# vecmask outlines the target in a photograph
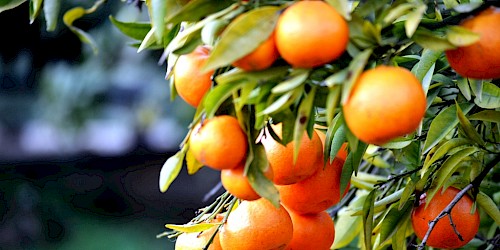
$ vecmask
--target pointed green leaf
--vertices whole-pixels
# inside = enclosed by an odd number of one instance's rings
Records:
[[[341,124],[340,126],[335,132],[333,136],[329,142],[328,140],[328,148],[325,148],[325,152],[330,152],[324,156],[326,157],[324,158],[328,157],[325,161],[325,163],[328,159],[331,164],[337,155],[341,148],[344,142],[346,141],[345,124]],[[327,146],[325,142],[325,147]]]
[[[434,119],[431,123],[424,146],[423,153],[426,153],[433,147],[438,143],[452,130],[457,126],[459,122],[458,118],[456,114],[456,106],[453,105],[441,111]],[[472,108],[475,104],[467,103],[459,104],[464,114],[467,114]]]
[[[414,139],[402,137],[398,137],[394,139],[380,146],[383,148],[390,149],[400,149],[404,148],[409,145],[410,145],[413,140]]]
[[[42,5],[43,0],[30,0],[29,8],[30,18],[30,24],[32,24],[38,16],[40,13]]]
[[[130,22],[122,22],[116,19],[112,16],[109,16],[110,21],[125,35],[137,40],[143,40],[151,29],[151,24],[146,22],[142,23]]]
[[[57,26],[57,22],[59,15],[61,7],[61,1],[63,0],[44,0],[43,2],[43,6],[44,16],[46,21],[47,31],[53,31],[55,30]]]
[[[154,30],[156,29],[152,28],[146,35],[142,41],[137,51],[137,53],[141,52],[142,51],[156,43],[156,39],[154,34],[155,34]]]
[[[199,223],[197,224],[186,224],[182,225],[170,224],[166,224],[165,227],[169,229],[175,230],[179,232],[187,233],[191,233],[204,231],[209,229],[220,224],[221,223]]]
[[[345,125],[343,119],[342,113],[339,113],[332,121],[328,127],[325,137],[324,154],[324,160],[325,164],[328,160],[333,160],[334,156],[335,157],[338,150],[333,149],[335,154],[335,155],[331,156],[332,152],[332,147],[338,147],[336,146],[331,145],[334,144],[333,140],[336,139],[335,144],[339,143],[340,137],[343,137],[343,142],[342,140],[343,143],[346,139],[345,131],[341,131],[337,133],[340,127],[343,127],[342,130],[345,130]]]
[[[298,99],[302,95],[303,89],[304,88],[300,88],[291,91],[281,96],[271,104],[267,106],[265,110],[261,111],[263,112],[261,113],[266,115],[275,113],[284,109],[287,108]],[[272,99],[269,100],[272,101]]]
[[[480,107],[487,109],[493,109],[500,108],[500,87],[499,87],[492,83],[486,82],[484,82],[482,88],[482,93],[477,95],[473,102]]]
[[[339,14],[340,14],[345,18],[343,19],[350,20],[351,18],[351,11],[350,6],[351,6],[348,1],[349,0],[326,0],[326,2],[335,8]]]
[[[348,67],[349,70],[348,75],[349,76],[347,80],[344,85],[342,95],[342,104],[346,104],[345,103],[349,97],[350,93],[351,90],[360,74],[362,73],[367,63],[369,58],[373,51],[370,49],[366,49],[353,58]]]
[[[484,110],[477,113],[473,114],[468,118],[471,120],[479,120],[489,122],[500,123],[500,111],[490,110]]]
[[[371,240],[372,236],[373,222],[374,212],[374,208],[375,194],[378,190],[374,189],[368,195],[363,205],[363,216],[362,214],[364,228],[363,226],[364,242],[365,249],[370,250],[372,249],[372,242]]]
[[[213,50],[203,69],[204,71],[208,71],[220,67],[229,65],[238,59],[248,54],[253,51],[270,36],[274,29],[275,24],[279,16],[278,12],[281,8],[269,6],[257,8],[243,14],[229,24],[216,45]]]
[[[500,225],[500,211],[497,204],[492,200],[489,196],[482,192],[479,192],[476,198],[476,200],[480,207],[494,220],[497,225]]]
[[[443,52],[437,51],[433,51],[428,49],[424,49],[421,57],[419,62],[413,67],[411,71],[422,84],[425,94],[428,91],[434,71],[436,61],[438,60],[442,53]]]
[[[383,220],[381,224],[380,233],[380,245],[384,244],[386,240],[390,239],[398,230],[404,230],[403,226],[405,225],[405,221],[410,217],[412,208],[412,204],[408,203],[401,209],[398,208],[398,206],[392,206],[388,213]]]
[[[336,113],[337,113],[337,109],[340,103],[340,99],[342,90],[342,88],[340,85],[336,85],[328,89],[329,90],[326,102],[326,111],[327,115],[326,117],[328,125],[333,120]]]
[[[295,69],[291,71],[290,78],[278,84],[273,88],[271,92],[275,94],[281,94],[292,90],[298,87],[305,82],[309,75],[310,70],[306,69]]]
[[[405,29],[407,37],[410,38],[412,37],[421,21],[423,15],[427,9],[427,5],[426,5],[422,3],[422,4],[415,9],[407,15],[407,18],[405,22]]]
[[[351,178],[352,173],[354,172],[356,173],[360,164],[364,154],[368,146],[369,145],[362,142],[360,140],[357,148],[356,151],[351,151],[348,155],[344,164],[344,166],[342,169],[341,177],[340,182],[340,189],[338,190],[345,190]]]
[[[208,92],[204,98],[203,103],[206,113],[207,117],[209,118],[213,117],[218,109],[222,103],[230,97],[235,91],[243,86],[247,82],[241,81],[237,81],[239,82],[234,82],[226,84],[220,84]]]
[[[458,47],[461,47],[468,46],[480,40],[480,35],[471,31],[470,29],[464,28],[460,26],[452,26],[448,28],[447,33],[447,38],[450,43]]]
[[[293,138],[294,143],[293,160],[293,164],[295,164],[297,160],[302,139],[302,137],[313,114],[313,108],[314,100],[316,92],[316,87],[312,87],[311,91],[305,97],[300,104],[295,122]]]
[[[415,32],[411,38],[411,39],[424,48],[435,51],[440,51],[452,49],[453,49],[457,48],[452,44],[444,37],[438,35],[428,30],[426,30],[422,28],[418,28]]]
[[[468,79],[466,78],[461,78],[457,80],[457,85],[460,91],[468,101],[470,101],[472,97],[471,95],[471,91],[469,85]]]
[[[395,250],[406,250],[407,248],[407,243],[406,239],[408,236],[409,232],[413,232],[411,230],[412,225],[411,224],[411,216],[406,216],[400,224],[399,228],[394,234],[392,238],[392,249]]]
[[[151,22],[153,29],[154,27],[154,32],[157,43],[158,42],[163,40],[163,36],[165,29],[165,20],[167,9],[167,0],[151,0],[151,8],[150,8],[152,12],[150,13],[151,17]]]
[[[482,100],[483,82],[483,80],[481,79],[467,79],[469,80],[471,89],[474,95],[475,95],[479,102]]]
[[[166,192],[171,184],[176,178],[180,172],[182,167],[183,162],[185,155],[186,154],[184,150],[178,151],[175,155],[170,157],[164,164],[161,169],[159,179],[159,187],[161,192]]]
[[[470,144],[470,141],[464,138],[453,138],[448,141],[447,141],[437,148],[437,149],[429,160],[424,162],[422,173],[426,171],[426,169],[435,162],[440,159],[453,149],[464,145]]]
[[[334,249],[340,249],[345,247],[351,243],[358,235],[361,231],[363,227],[363,222],[361,216],[352,216],[352,210],[363,205],[367,195],[367,191],[357,191],[356,195],[353,201],[349,204],[347,208],[342,208],[339,212],[336,219],[335,224],[335,237],[334,242],[331,248]]]
[[[482,146],[485,146],[485,142],[484,141],[476,130],[465,116],[460,108],[460,106],[456,105],[457,109],[457,115],[459,119],[460,124],[465,134],[468,138]]]
[[[274,206],[279,207],[279,203],[280,199],[278,190],[274,185],[272,181],[265,177],[264,172],[270,167],[267,159],[265,151],[262,144],[253,144],[252,149],[252,158],[249,166],[247,175],[249,182],[253,188],[260,196],[269,200]]]
[[[388,25],[393,23],[394,21],[407,13],[414,7],[413,4],[409,3],[404,3],[399,5],[398,5],[395,7],[390,9],[386,16],[384,17],[383,21],[385,25]]]
[[[9,10],[15,8],[25,2],[27,1],[25,0],[2,0],[0,3],[0,13],[4,11]]]
[[[324,79],[323,81],[326,86],[331,88],[335,86],[336,85],[340,85],[344,83],[348,77],[348,72],[349,72],[348,68],[345,68]]]
[[[237,8],[237,4],[233,4],[235,1],[227,0],[219,0],[215,1],[211,0],[193,0],[187,1],[186,5],[180,5],[178,0],[166,0],[168,5],[167,10],[165,23],[170,24],[176,24],[180,23],[184,21],[189,22],[193,22],[198,21],[203,18],[213,13],[220,11],[229,7],[229,9],[233,10]]]
[[[407,202],[411,197],[415,191],[416,185],[416,183],[412,180],[410,178],[406,184],[401,195],[398,208],[400,210],[404,207]]]

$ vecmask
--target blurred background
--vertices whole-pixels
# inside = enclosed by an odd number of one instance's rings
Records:
[[[112,15],[120,21],[148,20],[146,11],[121,1],[109,1],[95,13],[76,21],[75,25],[91,34],[98,44],[99,53],[94,55],[90,47],[82,44],[62,23],[62,13],[70,8],[79,5],[89,8],[92,3],[86,1],[62,1],[63,6],[56,31],[47,33],[42,14],[33,24],[29,24],[29,7],[26,2],[18,8],[0,13],[0,137],[0,249],[173,249],[174,242],[166,238],[156,239],[156,235],[165,232],[165,223],[185,223],[193,217],[196,210],[212,202],[222,190],[216,188],[220,178],[217,173],[205,168],[191,177],[184,170],[166,193],[159,193],[158,176],[162,164],[177,151],[195,111],[180,99],[171,102],[168,83],[165,79],[165,66],[156,64],[162,51],[149,51],[138,53],[130,41],[109,23],[108,15]]]

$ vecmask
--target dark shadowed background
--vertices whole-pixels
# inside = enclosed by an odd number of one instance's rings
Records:
[[[159,66],[157,62],[161,52],[137,52],[130,42],[112,26],[108,18],[110,14],[123,21],[135,21],[147,18],[145,11],[118,1],[110,1],[97,12],[77,21],[75,25],[90,33],[99,45],[99,54],[94,55],[88,46],[83,44],[60,22],[55,32],[46,32],[43,16],[29,25],[28,7],[26,3],[16,9],[0,13],[0,249],[173,249],[173,243],[167,238],[156,239],[156,235],[163,232],[165,223],[183,223],[189,220],[197,209],[210,203],[215,197],[206,195],[219,181],[218,173],[205,168],[191,177],[184,170],[166,193],[160,193],[158,187],[159,170],[167,158],[176,152],[194,112],[192,108],[179,99],[170,101],[168,83],[165,79],[165,65]],[[65,1],[62,13],[74,4],[91,5],[85,1]]]

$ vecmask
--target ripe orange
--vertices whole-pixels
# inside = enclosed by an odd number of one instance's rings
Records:
[[[347,157],[348,152],[347,149],[347,143],[343,143],[341,147],[337,153],[336,157],[340,158],[340,159],[345,161]],[[321,140],[324,149],[325,145],[326,135],[324,132],[320,131],[317,130],[317,133]]]
[[[264,147],[268,161],[273,170],[273,183],[280,185],[287,185],[296,183],[309,177],[318,169],[318,164],[312,164],[323,159],[321,140],[315,131],[311,140],[306,133],[303,134],[296,163],[293,165],[294,142],[287,143],[286,147],[274,140],[268,132],[261,140]],[[281,136],[282,132],[281,124],[273,125],[274,132],[279,136]]]
[[[292,238],[293,232],[293,225],[289,214],[282,205],[278,209],[267,200],[262,198],[254,201],[243,201],[235,210],[230,213],[227,221],[220,231],[220,241],[223,249],[253,250],[257,249],[262,250],[284,249]]]
[[[223,169],[221,172],[221,180],[222,184],[226,190],[234,196],[240,199],[245,200],[255,200],[260,198],[260,195],[256,193],[250,184],[248,178],[244,174],[244,170],[245,166],[243,161],[239,166],[231,169]],[[272,179],[272,168],[268,167],[267,172],[266,170],[265,174],[267,178]]]
[[[439,220],[428,238],[427,245],[436,248],[458,248],[463,246],[473,239],[478,230],[480,222],[480,218],[477,210],[472,214],[470,213],[474,202],[470,196],[465,195],[455,206],[451,211],[451,215],[453,222],[464,241],[460,241],[453,228],[450,224],[449,217],[444,217]],[[413,210],[411,218],[413,228],[417,237],[422,240],[429,227],[429,222],[435,219],[438,215],[453,199],[461,190],[453,187],[449,187],[441,194],[441,190],[437,192],[425,210],[425,194],[420,199],[420,204],[417,208]]]
[[[408,70],[404,68],[388,66],[380,66],[363,72],[354,85],[348,98],[343,107],[343,111],[346,123],[353,134],[366,143],[381,145],[395,138],[412,132],[417,128],[425,113],[426,107],[426,98],[421,84],[415,76]]]
[[[205,94],[210,88],[212,84],[211,76],[213,75],[214,71],[210,71],[205,73],[201,71],[201,70],[209,56],[210,50],[208,46],[199,46],[192,52],[188,54],[179,56],[178,60],[173,69],[173,78],[175,87],[180,97],[193,107],[197,107]]]
[[[274,34],[271,34],[269,38],[257,47],[257,49],[238,60],[233,63],[233,66],[240,68],[246,71],[254,71],[263,70],[269,68],[279,56],[279,54],[276,47],[275,42]]]
[[[341,56],[347,46],[349,38],[349,29],[347,23],[339,13],[330,5],[322,1],[301,1],[293,4],[285,10],[279,18],[276,27],[275,34],[277,47],[280,54],[288,63],[295,67],[304,68],[309,68],[319,66],[334,60]]]
[[[185,233],[178,236],[176,242],[175,246],[175,250],[196,250],[203,249],[206,245],[217,228],[217,224],[209,229],[201,232]],[[212,242],[209,246],[207,250],[222,250],[219,237],[219,233],[218,231]],[[217,215],[210,223],[216,223],[221,222],[224,216]]]
[[[291,241],[285,250],[308,250],[312,249],[317,250],[329,250],[334,240],[335,234],[334,222],[327,212],[324,211],[314,214],[303,215],[295,213],[291,210],[288,210],[293,224],[293,236]]]
[[[327,163],[323,169],[323,161],[319,161],[314,164],[318,169],[312,176],[300,182],[290,185],[278,185],[277,187],[279,191],[282,204],[288,208],[288,209],[300,214],[309,214],[318,213],[334,205],[339,202],[341,198],[340,185],[340,178],[344,161],[336,157],[331,164]],[[344,193],[348,190],[348,186]]]
[[[190,149],[196,159],[201,163],[205,165],[218,170],[234,168],[245,159],[248,146],[247,143],[247,138],[243,129],[241,128],[237,119],[231,116],[224,115],[214,117],[196,125],[190,137]]]
[[[476,16],[465,20],[459,25],[480,35],[480,40],[471,45],[447,51],[445,53],[451,67],[459,74],[465,77],[481,79],[500,78],[500,34],[498,31],[498,25],[500,22],[500,8],[492,7],[482,12]]]

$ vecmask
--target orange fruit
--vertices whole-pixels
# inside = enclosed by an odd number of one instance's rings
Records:
[[[248,178],[244,174],[244,170],[245,166],[243,161],[239,166],[231,169],[225,169],[221,170],[221,182],[225,189],[234,196],[240,199],[245,200],[255,200],[260,198],[260,195],[256,193],[250,184]],[[267,171],[264,174],[270,179],[272,179],[272,168],[268,167]]]
[[[471,197],[466,194],[458,202],[451,211],[451,216],[457,230],[463,238],[464,242],[460,240],[451,225],[448,217],[446,216],[439,220],[428,238],[427,245],[436,248],[444,248],[448,249],[461,247],[465,245],[474,238],[479,228],[480,222],[480,218],[477,210],[471,214],[471,209],[474,202]],[[420,197],[420,205],[412,211],[411,219],[413,228],[417,237],[422,240],[429,227],[429,222],[435,219],[439,214],[454,198],[461,190],[453,187],[449,187],[442,194],[442,190],[438,191],[425,210],[425,194]]]
[[[225,169],[234,168],[245,159],[248,146],[246,134],[242,128],[241,128],[237,119],[231,116],[225,115],[217,116],[197,124],[193,129],[190,139],[190,149],[196,159],[201,163],[205,165],[218,170]]]
[[[220,232],[220,242],[223,249],[252,250],[258,249],[261,250],[271,250],[284,249],[292,238],[293,232],[293,225],[289,214],[282,205],[278,208],[271,204],[268,200],[263,198],[253,201],[244,201],[233,211],[229,214],[227,222],[222,228]]]
[[[347,23],[339,13],[330,5],[322,1],[301,1],[293,4],[284,11],[279,18],[275,29],[276,45],[281,56],[290,64],[295,67],[304,68],[309,68],[319,66],[332,61],[341,56],[346,49],[349,38],[349,29]]]
[[[347,149],[347,143],[343,143],[341,147],[337,153],[336,157],[340,158],[340,159],[345,161],[347,157],[348,152]],[[324,149],[325,146],[326,134],[327,133],[325,133],[321,131],[317,130],[317,133],[321,140]]]
[[[217,229],[217,224],[209,229],[201,232],[183,233],[177,237],[175,246],[175,250],[197,250],[202,249],[206,246],[213,234]],[[222,250],[219,237],[219,232],[217,232],[212,242],[206,250]],[[221,222],[224,216],[217,215],[214,219],[209,222],[211,223],[216,223]]]
[[[288,210],[293,224],[293,237],[286,249],[287,250],[308,250],[312,249],[317,250],[329,250],[334,241],[335,233],[334,223],[332,219],[326,211],[324,211],[314,214],[303,215],[295,213],[291,210]]]
[[[330,165],[329,161],[323,169],[323,161],[319,161],[314,164],[319,169],[310,177],[297,183],[290,185],[278,185],[277,187],[279,191],[282,204],[288,208],[288,209],[300,214],[311,214],[318,213],[338,203],[341,199],[340,184],[340,178],[344,161],[336,157]],[[346,193],[349,187],[346,187],[344,194]]]
[[[246,71],[254,71],[263,70],[269,68],[279,56],[279,54],[276,47],[275,42],[274,34],[271,34],[269,38],[262,43],[252,52],[239,59],[233,63],[233,66],[240,68]]]
[[[210,48],[206,46],[198,46],[195,50],[188,54],[179,56],[179,57],[173,69],[173,79],[176,90],[179,96],[189,104],[194,107],[198,106],[206,92],[211,88],[212,82],[211,78],[214,72],[215,71],[203,72],[201,70],[209,56]]]
[[[305,132],[301,141],[301,143],[297,159],[295,163],[293,163],[294,143],[293,141],[284,146],[273,139],[271,135],[268,133],[263,137],[261,141],[264,147],[268,161],[273,171],[273,183],[280,185],[287,185],[296,183],[309,177],[317,170],[318,166],[313,162],[321,161],[323,156],[322,144],[320,138],[314,130],[311,140]],[[281,137],[282,131],[281,122],[280,124],[271,126],[276,134]]]
[[[351,132],[361,140],[367,143],[381,145],[395,138],[415,131],[423,117],[426,109],[426,98],[421,84],[417,78],[408,70],[404,68],[388,66],[379,66],[362,73],[355,83],[347,100],[343,107],[343,112],[345,120]]]
[[[490,7],[479,14],[462,22],[460,26],[480,35],[479,41],[467,46],[445,51],[446,56],[452,68],[459,74],[465,77],[481,79],[500,78],[500,34],[498,31],[498,25],[500,22],[500,8],[494,7]]]

